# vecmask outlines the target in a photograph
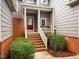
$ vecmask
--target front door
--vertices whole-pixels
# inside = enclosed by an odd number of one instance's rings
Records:
[[[31,17],[27,17],[27,28],[28,30],[33,31],[33,18]]]

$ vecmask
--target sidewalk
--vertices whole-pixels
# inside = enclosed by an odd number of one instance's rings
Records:
[[[75,56],[65,57],[55,57],[51,56],[48,52],[44,51],[42,52],[36,52],[34,58],[35,59],[79,59],[79,55]]]

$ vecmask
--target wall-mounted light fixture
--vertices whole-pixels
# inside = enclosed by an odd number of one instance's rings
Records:
[[[58,27],[54,26],[54,32],[56,35],[57,28]]]

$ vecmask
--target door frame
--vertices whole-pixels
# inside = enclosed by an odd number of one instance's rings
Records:
[[[32,30],[34,33],[34,17],[32,16],[27,16],[27,20],[29,18],[33,18],[33,22],[32,20],[33,24],[33,30]],[[27,29],[27,31],[31,31],[29,30]]]

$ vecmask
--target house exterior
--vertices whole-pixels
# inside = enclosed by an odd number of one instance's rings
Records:
[[[79,39],[79,1],[75,0],[73,1],[75,2],[68,0],[15,0],[17,1],[13,0],[0,0],[0,54],[1,58],[5,59],[7,56],[9,51],[9,47],[11,43],[12,42],[14,37],[21,36],[25,36],[23,37],[28,38],[28,33],[37,32],[39,33],[46,48],[47,50],[47,39],[44,33],[49,32],[55,33],[54,32],[55,29],[57,33],[57,34],[64,35],[65,37],[68,49],[76,53],[79,53],[79,43],[78,45]]]
[[[68,49],[74,52],[79,53],[79,47],[78,49],[79,45],[78,43],[79,41],[79,1],[77,0],[53,0],[53,4],[52,2],[54,9],[55,7],[55,11],[54,14],[55,12],[54,19],[54,24],[55,22],[54,26],[55,25],[57,29],[57,33],[62,34],[66,36],[66,40]]]
[[[33,0],[31,1],[27,0],[23,0],[21,1],[20,2],[21,7],[22,5],[22,9],[19,9],[23,11],[19,14],[23,14],[19,17],[23,17],[25,20],[24,20],[25,34],[26,39],[27,37],[27,33],[30,32],[38,32],[39,30],[39,28],[37,27],[41,26],[44,31],[47,32],[52,32],[53,30],[52,31],[53,27],[52,29],[53,25],[52,22],[53,24],[53,17],[50,15],[53,15],[53,9],[50,4],[51,2],[51,0],[48,1],[48,0],[45,1],[47,2],[43,3],[43,1],[38,0],[40,1],[37,0]],[[14,16],[15,18],[15,14],[14,12]],[[26,20],[26,19],[27,19],[28,20]],[[40,21],[40,19],[41,19],[41,20]]]
[[[13,40],[13,31],[12,26],[13,28],[12,23],[12,13],[13,11],[17,11],[16,8],[17,1],[13,0],[0,0],[0,59],[5,59],[7,56],[9,51],[9,47],[11,43]],[[16,3],[15,4],[15,2],[16,2]]]

